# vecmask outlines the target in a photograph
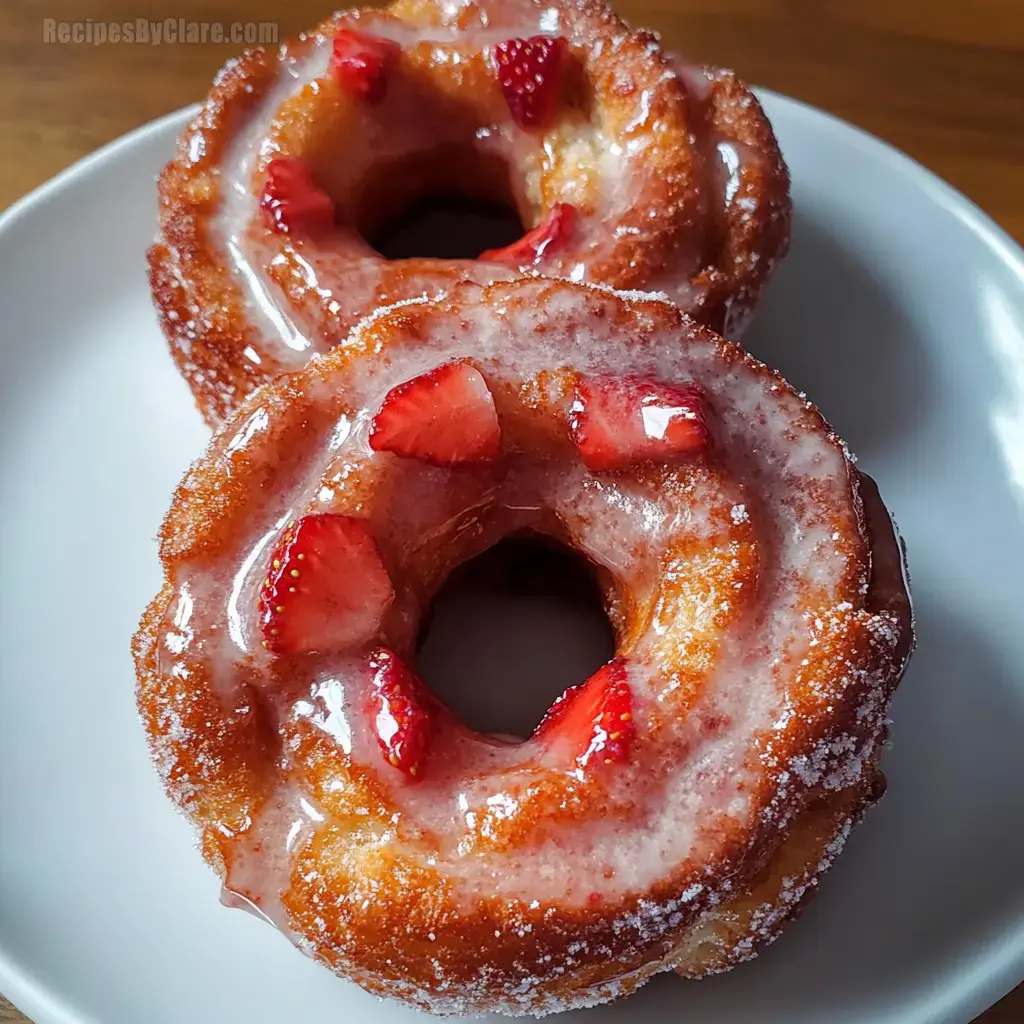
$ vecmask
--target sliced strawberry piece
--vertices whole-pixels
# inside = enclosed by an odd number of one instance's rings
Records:
[[[495,46],[498,81],[514,122],[524,130],[541,130],[549,126],[563,103],[569,50],[566,38],[538,35],[527,38],[512,38]]]
[[[426,688],[417,676],[388,648],[380,648],[370,655],[369,664],[373,675],[370,691],[370,708],[372,728],[389,764],[412,778],[420,776],[435,722],[435,714]]]
[[[404,457],[415,458],[440,466],[491,459],[499,454],[501,446],[500,428],[492,395],[483,377],[471,364],[451,361],[390,389],[373,421],[369,438],[370,447],[376,451],[389,451]]]
[[[588,469],[600,471],[621,468],[646,459],[662,460],[673,456],[704,453],[709,447],[711,440],[703,391],[695,384],[673,384],[631,376],[579,375],[569,418],[570,433]]]
[[[395,594],[375,541],[364,521],[338,514],[310,514],[289,526],[275,549],[259,598],[264,647],[275,653],[288,655],[346,648],[365,641],[377,632],[384,614]]]
[[[308,167],[300,158],[282,157],[271,160],[267,168],[267,175],[261,200],[261,205],[278,229],[287,233],[309,234],[329,227],[334,223],[335,209],[333,201],[324,191],[317,186]]]
[[[632,696],[627,678],[626,661],[616,657],[600,669],[584,683],[566,690],[551,707],[533,735],[550,746],[565,744],[580,765],[620,762],[627,760],[635,732],[632,714]]]
[[[398,59],[401,49],[397,43],[382,37],[343,27],[334,34],[331,66],[335,77],[339,84],[368,103],[377,103],[384,97],[389,72]]]
[[[501,262],[517,267],[525,267],[539,263],[545,256],[565,247],[571,236],[578,218],[577,210],[572,204],[560,203],[552,207],[538,224],[517,241],[506,247],[482,252],[477,259],[488,261]]]

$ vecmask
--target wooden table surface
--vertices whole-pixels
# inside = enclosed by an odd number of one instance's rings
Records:
[[[819,106],[873,132],[911,154],[977,202],[1020,241],[1024,243],[1024,0],[618,0],[618,8],[630,21],[660,29],[667,44],[698,60],[737,68],[745,78]],[[134,0],[47,0],[3,0],[0,21],[0,209],[100,145],[149,120],[202,97],[215,70],[239,48],[228,44],[81,44],[44,41],[44,18],[124,22],[168,13],[190,20],[276,21],[281,39],[320,20],[328,10],[328,0],[182,0],[157,7]],[[1024,985],[979,1019],[986,1024],[1024,1023]],[[0,998],[0,1023],[26,1019]]]

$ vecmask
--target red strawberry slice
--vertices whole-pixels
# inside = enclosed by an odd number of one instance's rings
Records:
[[[369,103],[377,103],[385,96],[388,74],[397,60],[401,50],[398,44],[382,37],[343,27],[334,34],[331,66],[336,79],[342,87]]]
[[[287,233],[310,234],[318,230],[329,228],[334,222],[335,208],[333,201],[324,191],[317,186],[308,167],[300,158],[282,157],[271,160],[267,168],[267,175],[261,200],[261,205],[277,228]]]
[[[394,653],[386,648],[379,648],[369,656],[369,665],[373,675],[370,691],[371,725],[388,763],[411,778],[419,777],[433,730],[435,718],[428,691],[422,682]]]
[[[416,458],[440,466],[491,459],[500,453],[501,435],[493,398],[484,378],[471,364],[450,361],[397,386],[389,391],[371,425],[369,444],[374,451],[389,451],[403,457]]]
[[[506,263],[516,267],[525,267],[539,263],[545,256],[565,247],[571,236],[578,218],[577,210],[572,204],[560,203],[552,207],[538,224],[517,241],[504,248],[484,251],[478,256],[480,260]]]
[[[289,526],[274,551],[268,574],[261,589],[259,599],[264,646],[274,653],[288,655],[340,649],[366,641],[377,632],[384,614],[395,594],[375,541],[364,521],[338,514],[310,514]]]
[[[550,125],[562,104],[569,51],[566,38],[538,35],[527,38],[511,38],[494,47],[498,81],[514,122],[524,130],[542,130]]]
[[[626,661],[616,657],[600,669],[584,683],[566,690],[551,707],[535,731],[534,736],[551,746],[564,743],[572,752],[577,762],[584,767],[590,762],[606,764],[627,761],[635,732],[632,711],[632,696],[627,678]]]
[[[695,384],[678,385],[632,376],[579,375],[569,418],[570,432],[587,468],[597,471],[621,468],[646,459],[663,460],[677,455],[699,454],[708,451],[711,439],[703,391]]]

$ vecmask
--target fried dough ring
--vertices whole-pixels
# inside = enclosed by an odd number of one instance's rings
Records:
[[[165,582],[134,639],[140,710],[167,793],[200,831],[204,855],[238,899],[259,909],[309,955],[368,989],[438,1013],[542,1014],[615,999],[664,969],[694,977],[728,969],[774,938],[832,861],[849,830],[883,789],[878,762],[889,700],[910,653],[912,629],[901,547],[881,500],[817,411],[775,373],[660,300],[542,279],[462,286],[440,299],[392,306],[361,322],[344,346],[254,393],[194,466],[179,489],[160,535]],[[536,739],[500,748],[451,718],[436,737],[424,779],[411,783],[382,760],[360,709],[366,678],[357,654],[276,658],[260,647],[255,598],[274,540],[294,517],[312,512],[338,512],[365,520],[375,537],[397,593],[377,636],[410,662],[419,618],[448,572],[513,530],[532,527],[582,551],[607,581],[607,608],[632,687],[636,736],[629,760],[586,771],[550,758]],[[706,456],[602,472],[585,470],[567,431],[573,379],[595,373],[695,382],[706,393],[714,441]],[[393,386],[450,359],[469,359],[488,382],[502,424],[502,454],[494,461],[444,469],[365,447],[369,417]]]

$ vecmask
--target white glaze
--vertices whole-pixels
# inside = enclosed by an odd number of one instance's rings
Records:
[[[260,252],[250,236],[250,225],[261,214],[252,184],[258,158],[267,155],[267,132],[275,112],[284,100],[326,72],[330,54],[329,42],[324,40],[304,60],[286,56],[281,59],[276,82],[258,106],[253,116],[234,138],[219,168],[220,205],[211,227],[215,239],[219,240],[235,270],[249,320],[264,341],[271,338],[278,340],[285,347],[274,346],[283,365],[302,366],[312,343],[308,326],[296,321],[296,312],[289,307],[276,283],[265,275]]]

